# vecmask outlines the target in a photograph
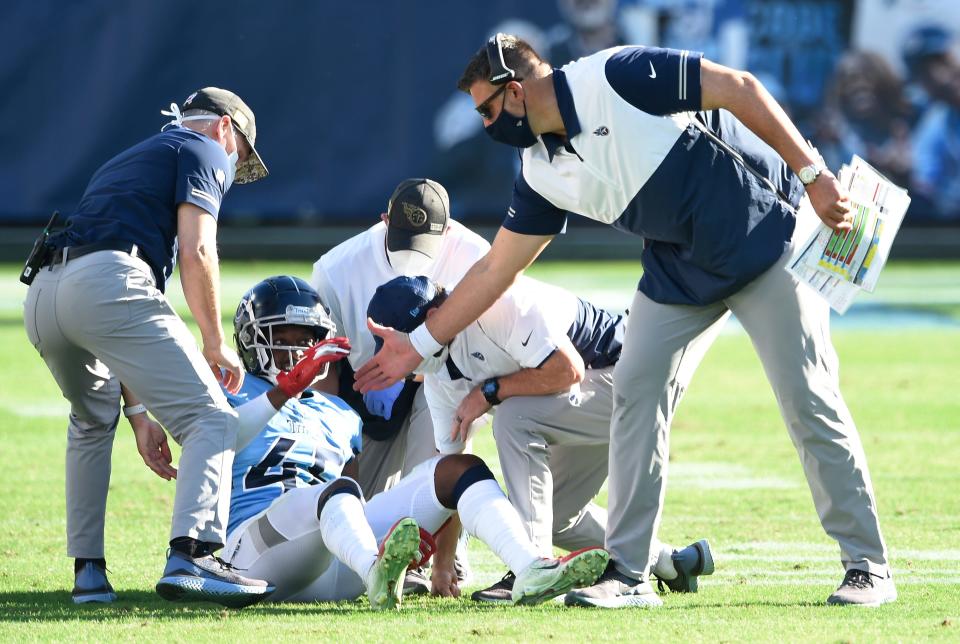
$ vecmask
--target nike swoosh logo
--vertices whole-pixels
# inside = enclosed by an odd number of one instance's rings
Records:
[[[657,76],[656,72],[652,64],[652,61],[648,61],[648,62],[650,66],[650,72],[649,77],[652,78],[656,78]]]
[[[522,341],[521,344],[524,347],[526,347],[532,335],[532,330],[531,330],[526,339],[527,340]]]

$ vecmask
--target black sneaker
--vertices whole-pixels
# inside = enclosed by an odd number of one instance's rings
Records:
[[[714,562],[708,541],[703,539],[678,551],[674,551],[671,557],[673,565],[678,575],[673,579],[667,579],[657,576],[659,592],[664,592],[664,585],[673,592],[684,593],[693,593],[698,591],[698,575],[711,575],[714,571]]]
[[[877,607],[883,604],[897,601],[897,592],[891,576],[882,577],[863,570],[852,568],[846,572],[844,579],[836,591],[827,598],[827,603],[835,605],[856,605],[870,607]]]
[[[496,604],[512,604],[512,591],[516,577],[512,571],[508,571],[501,580],[486,588],[472,593],[471,598],[475,601]]]
[[[423,567],[419,567],[407,571],[403,583],[403,596],[406,597],[420,595],[425,595],[431,593],[431,584]]]
[[[116,595],[106,576],[106,567],[102,560],[81,560],[75,564],[75,584],[71,594],[74,604],[95,603],[110,603],[116,600]]]
[[[219,558],[210,554],[197,557],[171,549],[168,554],[167,563],[162,577],[156,585],[156,592],[162,597],[170,601],[210,601],[232,608],[242,608],[260,601],[273,593],[275,587],[265,581],[247,578],[237,574],[231,566]]]

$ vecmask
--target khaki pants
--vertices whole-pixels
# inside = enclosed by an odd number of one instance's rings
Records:
[[[568,392],[554,395],[511,397],[495,408],[493,430],[508,496],[523,521],[529,535],[544,556],[552,557],[552,544],[568,550],[603,545],[607,512],[592,502],[607,476],[613,387],[613,367],[598,370],[588,369],[576,398]]]
[[[789,251],[778,263],[727,300],[706,306],[659,305],[638,291],[633,300],[623,351],[615,371],[615,400],[611,432],[607,546],[620,571],[635,577],[645,576],[652,542],[659,526],[667,481],[670,422],[701,360],[732,310],[750,337],[776,396],[785,425],[797,450],[824,530],[839,543],[843,565],[885,575],[888,571],[887,551],[879,526],[876,503],[864,453],[856,427],[840,393],[838,360],[830,339],[828,305],[784,270]],[[818,221],[806,200],[799,216],[805,228]],[[794,238],[805,239],[801,230]]]
[[[219,544],[224,543],[228,514],[231,470],[237,419],[185,324],[156,287],[151,270],[142,260],[118,251],[101,251],[40,270],[25,300],[24,322],[30,341],[39,352],[71,406],[66,457],[66,491],[68,556],[96,558],[104,557],[104,517],[110,474],[112,445],[120,409],[120,381],[133,392],[182,447],[174,504],[171,537],[188,536]]]

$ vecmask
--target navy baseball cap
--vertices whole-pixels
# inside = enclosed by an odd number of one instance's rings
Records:
[[[436,299],[444,290],[437,282],[425,276],[399,276],[379,286],[370,301],[367,310],[367,316],[378,324],[391,327],[408,334],[425,321],[428,310]],[[383,340],[375,335],[377,352],[381,348]]]

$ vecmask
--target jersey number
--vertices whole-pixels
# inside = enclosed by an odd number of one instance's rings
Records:
[[[281,483],[285,489],[296,487],[294,480],[296,476],[296,465],[291,462],[284,462],[285,456],[297,441],[287,438],[278,438],[266,456],[256,465],[250,468],[244,479],[244,489],[252,489]]]

